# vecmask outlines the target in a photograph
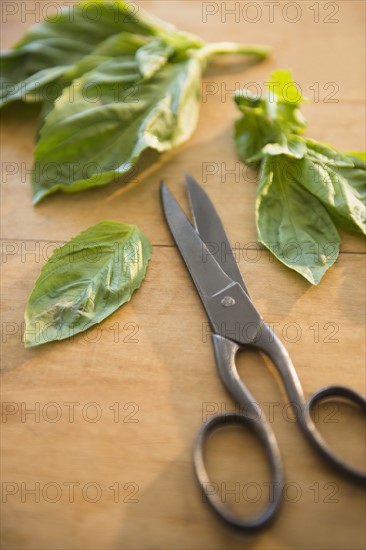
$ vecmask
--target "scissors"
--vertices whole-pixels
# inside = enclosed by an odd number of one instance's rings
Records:
[[[341,386],[331,386],[320,389],[306,401],[298,376],[285,347],[262,318],[251,299],[235,259],[221,221],[209,197],[200,185],[187,173],[185,179],[193,223],[192,225],[165,184],[161,182],[161,200],[167,223],[197,290],[212,326],[212,342],[219,375],[226,389],[239,407],[240,412],[214,416],[202,424],[194,444],[193,459],[196,475],[206,500],[222,520],[231,526],[246,531],[259,530],[270,522],[277,512],[281,502],[284,479],[283,469],[277,441],[270,425],[259,405],[240,379],[235,362],[237,353],[241,350],[250,348],[264,353],[270,358],[279,373],[295,413],[300,429],[319,454],[341,473],[353,481],[365,483],[366,474],[345,462],[333,453],[317,429],[311,417],[311,409],[321,400],[327,398],[340,398],[350,401],[366,413],[366,401],[361,395],[349,388]],[[205,462],[204,451],[205,443],[209,435],[218,428],[229,425],[239,425],[251,430],[259,439],[265,452],[270,468],[273,485],[273,492],[263,511],[253,519],[246,519],[234,514],[223,504],[218,493],[213,493]],[[225,258],[216,257],[211,251],[213,242],[226,248]]]

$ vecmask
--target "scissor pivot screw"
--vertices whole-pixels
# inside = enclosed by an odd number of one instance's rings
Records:
[[[225,307],[230,307],[234,305],[235,305],[235,299],[230,296],[226,296],[221,300],[221,304]]]

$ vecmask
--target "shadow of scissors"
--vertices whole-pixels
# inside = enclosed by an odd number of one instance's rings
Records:
[[[272,520],[280,505],[284,480],[283,469],[277,441],[269,423],[253,397],[240,379],[235,362],[238,351],[247,348],[264,352],[272,361],[281,377],[302,432],[324,459],[341,473],[353,481],[365,483],[366,474],[343,461],[329,448],[312,420],[311,410],[321,400],[329,397],[346,399],[366,412],[366,400],[350,388],[339,386],[330,386],[319,390],[306,401],[299,379],[286,349],[263,319],[252,302],[236,262],[221,221],[213,205],[205,192],[191,176],[186,175],[187,189],[194,227],[188,220],[166,185],[161,183],[161,199],[167,223],[199,294],[213,329],[212,339],[218,371],[224,386],[243,412],[214,416],[203,424],[195,441],[193,457],[196,474],[207,501],[218,515],[230,526],[249,531],[262,528]],[[235,515],[222,503],[218,494],[209,490],[211,485],[205,464],[204,455],[205,442],[210,433],[224,425],[243,425],[253,431],[264,447],[269,464],[274,488],[270,500],[264,510],[256,518],[248,520]],[[209,248],[214,243],[225,248],[225,259],[215,258]]]

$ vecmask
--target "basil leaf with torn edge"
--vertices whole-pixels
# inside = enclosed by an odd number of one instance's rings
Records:
[[[155,155],[176,147],[192,135],[198,121],[202,72],[212,56],[229,54],[250,55],[263,60],[268,54],[267,47],[229,42],[207,43],[198,36],[179,30],[173,25],[150,15],[133,3],[120,1],[88,0],[67,7],[29,30],[23,39],[13,48],[4,52],[1,67],[0,105],[18,99],[30,102],[43,102],[38,129],[32,180],[33,204],[56,191],[75,192],[106,184],[121,176],[130,177],[133,168],[146,150],[151,149]]]
[[[56,101],[54,109],[47,116],[35,150],[35,162],[32,177],[33,202],[37,203],[46,196],[58,190],[73,192],[103,185],[131,170],[140,157],[141,153],[149,148],[161,152],[169,150],[188,140],[196,125],[199,113],[200,101],[201,64],[196,57],[172,65],[168,63],[150,79],[136,84],[137,64],[131,59],[122,57],[108,60],[89,73],[85,73],[80,80],[80,86],[75,89],[73,101],[69,100],[68,88],[64,90],[62,96]],[[90,101],[84,94],[89,85],[92,94],[96,81],[100,95],[97,102]],[[117,77],[121,84],[116,87]]]
[[[64,339],[84,331],[103,320],[131,298],[134,291],[139,288],[145,276],[152,249],[149,241],[137,227],[112,221],[104,221],[87,229],[56,250],[42,268],[29,299],[25,313],[24,345],[29,348],[52,341]]]

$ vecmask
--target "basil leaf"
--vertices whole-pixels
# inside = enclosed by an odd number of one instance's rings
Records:
[[[341,154],[327,145],[320,144],[307,138],[306,143],[308,152],[302,167],[302,176],[300,182],[306,188],[324,204],[335,221],[350,231],[360,232],[366,235],[366,163],[356,163],[352,157]]]
[[[115,0],[109,3],[102,0],[88,0],[58,11],[55,15],[47,17],[45,21],[32,27],[26,35],[13,49],[3,52],[1,62],[0,105],[19,98],[28,101],[31,96],[25,92],[32,91],[31,85],[38,81],[40,87],[54,79],[64,70],[70,68],[84,56],[90,54],[98,44],[115,34],[126,32],[134,34],[165,37],[181,47],[201,47],[202,41],[193,35],[177,32],[174,26],[149,15],[134,3]],[[32,96],[32,101],[42,101],[42,93]],[[33,76],[31,83],[28,79]]]
[[[147,148],[162,152],[178,145],[190,137],[198,119],[201,74],[211,56],[225,54],[253,55],[260,59],[267,57],[268,49],[264,47],[226,42],[207,44],[197,36],[177,30],[174,26],[148,15],[134,3],[117,1],[90,0],[66,9],[32,29],[18,45],[3,56],[3,102],[21,98],[30,101],[44,101],[37,132],[38,143],[36,148],[32,179],[33,202],[37,203],[46,196],[58,190],[72,192],[105,184],[124,174],[128,174]],[[49,93],[50,84],[57,88]],[[91,90],[96,96],[90,97]]]
[[[68,39],[61,37],[49,37],[40,35],[33,41],[18,45],[15,49],[2,52],[0,64],[1,77],[0,82],[0,106],[18,99],[25,101],[39,102],[43,100],[43,90],[44,86],[55,80],[69,68],[78,59],[90,52],[91,47],[83,41]]]
[[[273,120],[283,132],[292,132],[301,133],[306,126],[306,122],[298,108],[301,102],[305,101],[299,89],[292,78],[291,72],[287,70],[276,70],[271,73],[271,76],[267,84],[269,92],[266,100],[268,113],[270,113]]]
[[[81,84],[77,79],[85,73],[89,72],[96,68],[103,63],[109,62],[111,58],[121,56],[121,52],[125,56],[127,61],[131,61],[133,56],[139,48],[146,44],[151,38],[124,32],[110,37],[101,43],[91,54],[84,57],[65,72],[62,75],[54,84],[55,85],[43,90],[39,90],[42,94],[43,103],[38,122],[37,135],[37,142],[39,138],[41,129],[45,121],[46,116],[53,110],[55,101],[65,88],[68,88],[69,101],[73,101],[74,95],[73,87],[77,87]],[[97,79],[94,83],[89,82],[89,86],[94,87],[101,84]],[[136,65],[133,81],[139,78]],[[109,75],[109,81],[114,79],[113,75]],[[85,90],[86,94],[89,91]]]
[[[352,151],[352,152],[347,153],[347,155],[352,157],[354,162],[356,159],[359,160],[363,161],[364,164],[366,161],[366,152],[356,152]]]
[[[274,71],[268,83],[269,92],[264,98],[253,96],[246,90],[236,93],[235,101],[243,115],[236,123],[235,130],[236,147],[240,158],[248,164],[262,162],[256,206],[256,214],[258,237],[282,262],[300,273],[313,284],[317,284],[338,254],[340,239],[333,222],[351,231],[366,233],[366,188],[365,183],[366,167],[361,153],[343,154],[328,145],[300,136],[305,129],[305,121],[298,107],[304,100],[289,71]],[[288,242],[293,242],[293,246],[298,246],[301,254],[296,263],[282,253]],[[327,244],[333,251],[330,258],[327,252]],[[269,243],[277,243],[277,249]],[[320,251],[315,257],[315,250]]]
[[[159,39],[155,39],[138,49],[136,55],[136,59],[138,63],[139,69],[144,78],[147,79],[154,75],[162,66],[166,64],[170,56],[174,53],[174,49],[168,44]]]
[[[61,65],[51,68],[42,70],[24,79],[21,85],[10,84],[9,82],[2,87],[0,93],[5,91],[6,97],[7,99],[3,103],[10,101],[11,96],[11,101],[20,99],[29,103],[39,103],[47,98],[47,94],[54,93],[53,87],[49,86],[47,92],[45,90],[49,84],[53,83],[59,79],[69,67]],[[2,101],[0,96],[0,106]],[[57,88],[60,90],[63,88],[59,87]]]
[[[335,261],[339,252],[340,238],[335,226],[326,210],[316,198],[295,181],[297,160],[288,159],[284,156],[279,156],[274,159],[269,157],[265,158],[261,167],[260,178],[255,207],[257,229],[259,241],[264,245],[283,263],[300,274],[313,284],[318,284],[324,274]]]
[[[235,140],[238,153],[241,159],[248,164],[256,164],[262,157],[262,151],[266,144],[276,141],[277,133],[275,128],[268,124],[265,115],[265,104],[263,100],[251,94],[248,89],[236,94],[234,98],[239,108],[244,116],[235,122]]]
[[[145,275],[151,252],[151,244],[136,226],[109,221],[104,221],[84,231],[54,252],[42,269],[29,299],[25,313],[25,324],[24,343],[26,347],[32,347],[51,341],[64,339],[84,331],[103,320],[131,298],[134,291],[139,288]]]
[[[103,63],[114,58],[126,57],[131,60],[139,49],[147,44],[152,38],[127,32],[122,32],[107,38],[102,42],[89,54],[83,57],[68,70],[65,74],[64,79],[67,85],[71,85],[72,81],[80,77],[85,73],[89,73]]]
[[[264,146],[262,150],[263,156],[270,155],[270,156],[285,155],[292,158],[301,159],[305,156],[307,152],[307,148],[305,143],[303,139],[295,135],[290,134],[287,136],[281,136],[281,143],[270,143]]]
[[[300,102],[305,101],[296,85],[292,80],[290,71],[277,70],[272,72],[270,80],[266,83],[269,88],[269,93],[264,99],[251,94],[249,90],[242,90],[237,92],[234,99],[244,116],[236,122],[235,131],[235,140],[239,156],[248,164],[258,163],[266,154],[287,154],[301,159],[307,148],[294,135],[289,138],[288,134],[299,134],[303,132],[306,122],[299,109]]]
[[[79,81],[79,86],[75,87],[72,102],[66,89],[46,118],[35,152],[35,162],[32,179],[33,201],[37,203],[46,196],[58,190],[72,192],[95,186],[100,186],[129,171],[135,164],[143,151],[149,148],[162,152],[178,145],[190,137],[196,125],[199,111],[201,63],[194,57],[180,63],[166,65],[149,80],[130,85],[139,79],[137,60],[126,56],[105,62],[89,73],[84,74]],[[90,83],[92,87],[97,83],[98,98],[94,103],[84,94]]]

